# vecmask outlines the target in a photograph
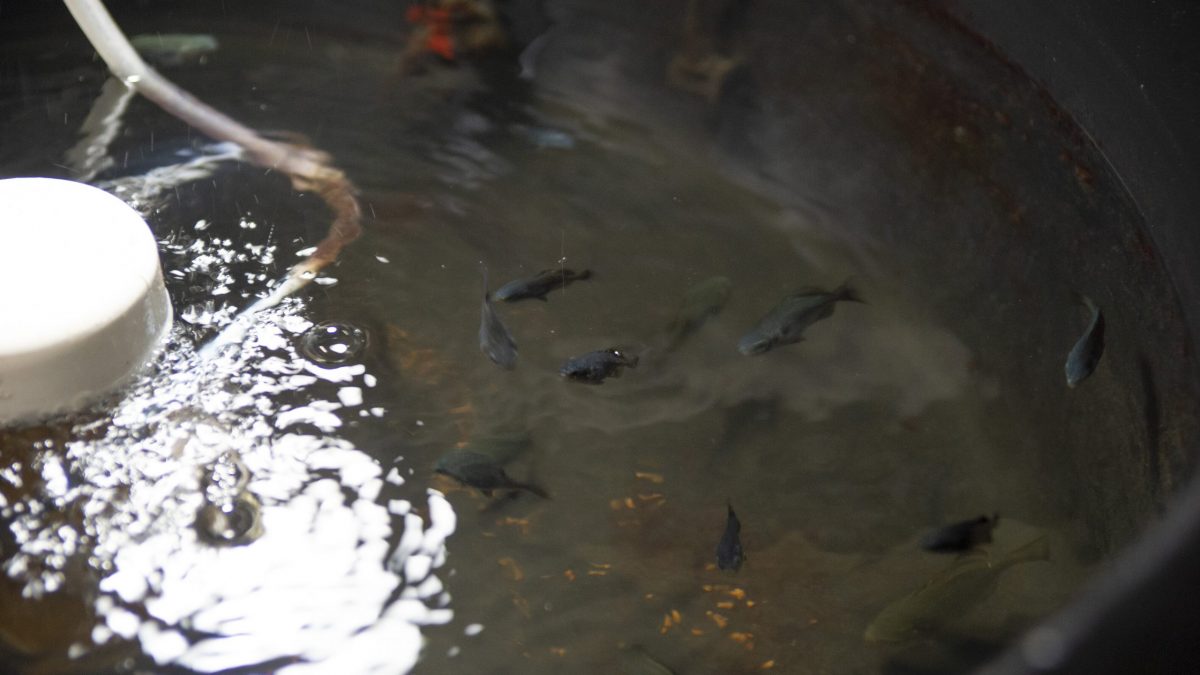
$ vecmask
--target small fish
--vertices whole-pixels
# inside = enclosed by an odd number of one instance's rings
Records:
[[[506,369],[514,368],[518,357],[517,346],[510,332],[500,319],[491,303],[490,295],[487,290],[487,271],[485,267],[483,272],[484,290],[481,308],[481,322],[479,332],[480,349],[492,362]]]
[[[1092,314],[1092,319],[1086,331],[1078,340],[1070,351],[1065,366],[1066,381],[1069,387],[1074,388],[1091,375],[1100,361],[1104,348],[1105,323],[1101,310],[1090,298],[1080,294],[1076,297]]]
[[[217,50],[218,42],[214,36],[206,34],[141,34],[131,38],[130,43],[145,60],[162,66],[176,66],[187,62],[200,61],[209,54]]]
[[[745,559],[740,538],[740,523],[731,505],[727,503],[727,519],[725,529],[716,549],[717,564],[719,569],[737,571]]]
[[[676,675],[674,671],[652,655],[646,648],[638,644],[634,644],[622,650],[621,671],[622,675]]]
[[[512,281],[500,287],[494,294],[495,299],[507,302],[512,302],[524,299],[536,298],[547,302],[546,296],[550,291],[562,288],[572,282],[591,278],[591,272],[587,269],[577,272],[570,269],[544,269],[531,278]]]
[[[924,536],[920,543],[922,548],[928,551],[938,553],[964,553],[981,545],[992,542],[992,532],[997,525],[999,517],[997,513],[991,517],[985,515],[944,526]]]
[[[935,630],[959,617],[994,592],[1001,574],[1014,565],[1049,560],[1049,547],[1047,537],[1043,535],[1004,556],[1000,561],[993,561],[985,554],[978,552],[959,558],[949,567],[918,589],[885,607],[869,624],[863,638],[869,642],[897,642],[909,639],[924,631]]]
[[[674,350],[688,337],[693,334],[711,317],[719,313],[729,299],[732,283],[727,277],[717,276],[708,279],[690,288],[685,294],[683,302],[677,314],[667,328],[668,339],[667,350]]]
[[[618,348],[609,348],[590,352],[586,354],[568,359],[560,369],[560,375],[569,379],[590,384],[602,384],[607,377],[619,377],[623,368],[636,368],[639,361],[639,356]]]
[[[451,477],[464,485],[478,489],[485,495],[491,497],[494,490],[525,490],[543,498],[548,498],[546,491],[536,485],[515,481],[509,477],[502,466],[491,455],[467,449],[449,451],[439,459],[435,466],[435,472]]]
[[[744,355],[750,356],[764,353],[776,347],[801,341],[803,331],[812,324],[833,314],[835,304],[840,301],[864,302],[846,282],[830,293],[816,288],[804,288],[786,297],[761,319],[755,327],[741,338],[737,349]]]

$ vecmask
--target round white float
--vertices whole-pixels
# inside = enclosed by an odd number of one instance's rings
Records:
[[[173,317],[161,272],[155,239],[139,214],[116,197],[86,184],[47,178],[0,179],[0,425],[76,409],[127,381],[153,357]]]

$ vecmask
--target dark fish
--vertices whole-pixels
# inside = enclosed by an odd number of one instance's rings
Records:
[[[436,464],[434,472],[448,476],[467,486],[477,489],[490,498],[495,490],[525,490],[545,499],[549,495],[538,486],[513,480],[507,474],[504,469],[492,456],[476,451],[463,449],[450,451],[441,457]]]
[[[815,288],[804,288],[786,297],[761,319],[755,327],[741,338],[737,348],[744,356],[762,354],[776,347],[801,341],[803,331],[812,324],[833,314],[835,304],[840,301],[864,302],[847,283],[830,292]]]
[[[977,518],[966,520],[941,527],[923,537],[920,543],[921,547],[927,551],[938,553],[964,553],[981,545],[992,542],[992,532],[997,525],[999,516],[994,514],[991,518],[985,515]]]
[[[717,564],[719,569],[737,571],[745,559],[740,538],[740,523],[731,505],[727,503],[727,520],[725,529],[716,549]]]
[[[689,289],[677,314],[667,329],[668,338],[667,349],[672,350],[676,348],[689,336],[694,333],[711,317],[719,313],[728,300],[732,285],[728,278],[720,276],[707,279]]]
[[[568,359],[560,369],[560,375],[569,379],[590,384],[600,384],[608,377],[619,377],[624,367],[634,368],[638,365],[639,356],[617,348],[610,348],[592,352]]]
[[[500,287],[494,294],[496,300],[511,302],[524,299],[536,298],[547,302],[546,296],[550,291],[563,288],[573,281],[589,279],[592,273],[587,269],[577,272],[570,269],[544,269],[531,278],[512,281]]]
[[[490,295],[487,291],[487,272],[486,267],[483,272],[484,286],[484,291],[481,309],[481,322],[479,332],[480,349],[491,361],[505,369],[511,369],[515,367],[518,355],[516,344],[510,332],[500,319],[491,303]]]
[[[1077,295],[1077,299],[1088,308],[1092,315],[1091,321],[1086,331],[1078,340],[1070,351],[1065,366],[1066,381],[1069,387],[1075,387],[1092,374],[1099,362],[1104,349],[1105,322],[1101,311],[1091,299],[1082,295]]]
[[[1047,537],[1043,535],[998,559],[977,552],[956,559],[951,566],[908,595],[886,606],[866,628],[864,639],[869,642],[897,642],[907,640],[924,631],[937,630],[961,617],[987,598],[995,591],[1001,575],[1010,568],[1025,563],[1049,560],[1050,552]]]

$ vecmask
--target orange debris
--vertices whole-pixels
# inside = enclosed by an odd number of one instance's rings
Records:
[[[708,615],[718,627],[720,629],[724,629],[728,624],[728,619],[722,615],[713,612],[710,610],[706,612],[707,617]]]
[[[660,484],[664,482],[664,477],[660,474],[648,472],[636,471],[635,476],[636,478],[643,479],[656,484]]]
[[[513,581],[519,581],[523,580],[525,575],[516,562],[516,561],[509,557],[498,559],[498,564],[507,570],[512,578]]]
[[[576,574],[570,569],[566,569],[563,574],[565,578],[569,581],[574,581],[576,578]]]

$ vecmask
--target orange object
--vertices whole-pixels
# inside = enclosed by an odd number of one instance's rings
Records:
[[[406,18],[410,23],[422,26],[426,29],[424,48],[428,51],[450,61],[454,61],[456,57],[452,29],[452,17],[449,10],[418,5],[410,5],[406,13]]]

